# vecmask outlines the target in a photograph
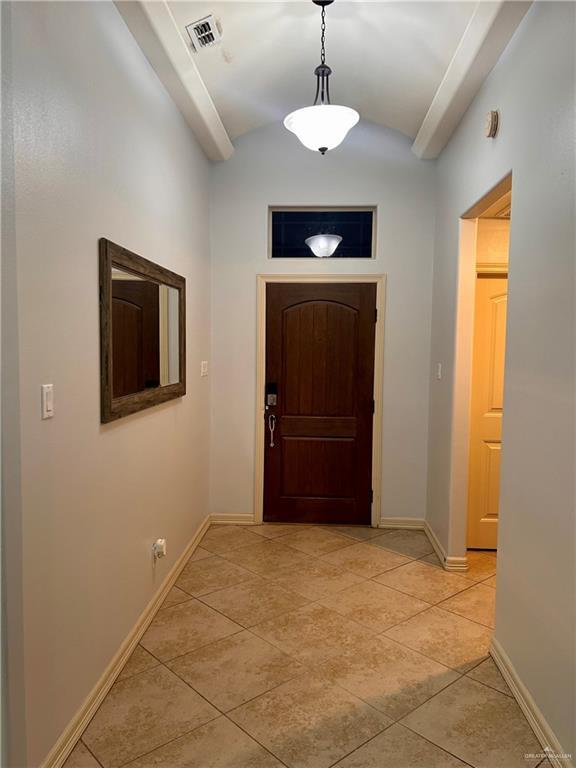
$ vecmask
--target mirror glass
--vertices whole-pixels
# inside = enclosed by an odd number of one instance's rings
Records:
[[[112,310],[111,314],[112,360],[112,397],[116,398],[177,383],[179,382],[179,291],[175,288],[145,278],[112,266]]]

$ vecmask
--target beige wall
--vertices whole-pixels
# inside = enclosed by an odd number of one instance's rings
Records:
[[[429,448],[428,521],[449,554],[458,556],[466,520],[454,513],[451,500],[451,451],[459,448],[450,444],[453,409],[453,379],[458,275],[459,217],[511,170],[513,174],[509,264],[509,281],[496,621],[495,636],[564,749],[574,753],[575,610],[574,581],[574,466],[575,334],[574,311],[574,37],[575,7],[573,3],[535,3],[476,98],[439,161],[433,308],[431,372],[441,360],[447,375],[439,382],[431,375]],[[484,139],[482,131],[484,116],[491,108],[501,111],[501,128],[497,140]]]
[[[386,274],[382,448],[382,518],[424,518],[426,506],[426,463],[431,284],[434,217],[434,164],[416,160],[405,137],[364,121],[354,128],[342,146],[323,157],[303,149],[295,137],[277,123],[239,138],[233,158],[213,167],[211,200],[212,288],[212,373],[211,510],[218,514],[252,514],[254,509],[254,476],[256,393],[256,276],[260,273],[335,273]],[[373,260],[335,259],[268,259],[268,205],[378,205],[377,257]]]
[[[207,359],[209,341],[208,166],[191,133],[141,53],[112,3],[89,3],[13,3],[12,8],[12,86],[15,132],[13,148],[15,203],[7,286],[10,334],[5,352],[10,363],[11,413],[5,436],[12,457],[6,492],[10,504],[8,588],[13,596],[10,658],[13,749],[10,766],[37,767],[79,707],[207,513],[209,403],[207,381],[198,377],[200,359]],[[98,237],[105,236],[187,277],[188,394],[183,398],[103,427],[99,423]],[[40,421],[40,384],[55,384],[55,419]],[[159,535],[168,538],[168,557],[151,570],[151,544]],[[23,684],[25,702],[16,701],[17,685]],[[20,588],[23,592],[22,616],[19,621],[17,603]],[[21,441],[21,467],[14,463]]]

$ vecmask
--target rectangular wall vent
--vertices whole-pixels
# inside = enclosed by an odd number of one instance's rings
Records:
[[[209,15],[186,26],[187,31],[195,51],[199,51],[205,48],[210,47],[219,43],[221,39],[221,32],[213,15]]]

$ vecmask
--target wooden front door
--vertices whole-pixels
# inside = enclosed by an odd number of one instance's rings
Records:
[[[473,354],[468,515],[468,537],[467,546],[471,548],[496,549],[499,506],[501,446],[506,331],[507,285],[506,277],[479,276],[476,282],[475,317]]]
[[[372,481],[372,444],[374,393],[374,353],[376,310],[376,285],[372,283],[280,284],[267,285],[266,304],[266,397],[269,403],[265,412],[264,521],[357,524],[369,525],[371,520]]]

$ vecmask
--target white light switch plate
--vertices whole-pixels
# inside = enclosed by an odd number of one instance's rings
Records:
[[[208,375],[208,361],[201,361],[201,377],[204,377]]]
[[[41,415],[43,420],[53,418],[54,414],[54,399],[53,384],[44,384],[41,388]]]

